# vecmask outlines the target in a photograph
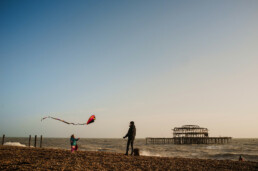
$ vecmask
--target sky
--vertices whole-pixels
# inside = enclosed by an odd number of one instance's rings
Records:
[[[30,135],[42,135],[46,137],[69,137],[73,132],[77,137],[90,138],[121,138],[127,133],[129,121],[134,121],[137,129],[137,138],[154,137],[172,137],[172,128],[190,124],[208,128],[211,136],[230,136],[236,138],[258,138],[258,5],[258,1],[254,0],[241,1],[235,0],[219,0],[215,1],[197,0],[169,1],[165,0],[153,1],[124,0],[126,1],[86,0],[46,0],[42,1],[26,0],[0,0],[0,135],[4,134],[8,137],[26,137]],[[51,116],[63,119],[67,121],[85,123],[92,113],[97,117],[95,123],[85,126],[73,126],[49,119],[41,122],[41,118],[45,116]]]

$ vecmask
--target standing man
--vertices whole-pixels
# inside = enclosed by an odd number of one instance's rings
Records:
[[[122,138],[124,138],[128,137],[127,147],[125,155],[128,155],[129,147],[131,143],[131,155],[133,155],[133,145],[136,134],[136,128],[133,121],[131,121],[129,127],[130,127],[127,134]]]

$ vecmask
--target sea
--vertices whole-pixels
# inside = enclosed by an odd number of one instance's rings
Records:
[[[240,155],[246,160],[258,162],[258,139],[243,139],[233,138],[230,143],[226,144],[202,144],[186,145],[164,144],[146,144],[145,139],[135,139],[134,147],[139,149],[140,155],[145,156],[170,157],[177,157],[192,158],[207,159],[228,160],[232,160],[237,161]],[[109,139],[101,138],[97,139],[81,138],[78,142],[79,150],[86,151],[100,151],[120,153],[125,153],[127,141],[126,139]],[[65,149],[70,149],[70,143],[69,138],[43,138],[42,145],[44,148]],[[29,142],[29,138],[20,138],[14,137],[10,138],[6,137],[4,146],[5,145],[21,146],[28,147]],[[31,145],[34,146],[34,137],[31,140]],[[39,139],[38,137],[37,148],[39,145]]]

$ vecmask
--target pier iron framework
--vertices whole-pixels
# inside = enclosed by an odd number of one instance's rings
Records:
[[[208,129],[206,128],[201,127],[197,125],[184,125],[181,127],[174,127],[176,128],[172,129],[173,133],[173,138],[155,138],[147,137],[146,140],[146,144],[150,143],[151,144],[220,144],[229,143],[232,138],[230,137],[209,137]]]

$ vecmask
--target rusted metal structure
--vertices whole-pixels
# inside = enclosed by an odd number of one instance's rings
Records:
[[[181,127],[175,127],[173,130],[173,138],[155,138],[147,137],[146,140],[146,144],[150,143],[153,144],[222,144],[230,142],[230,140],[233,138],[229,137],[209,137],[208,129],[206,128],[200,127],[197,125],[184,125]]]
[[[197,125],[185,125],[181,127],[175,127],[173,130],[173,136],[174,138],[179,137],[208,137],[208,130],[209,129],[200,127]]]

